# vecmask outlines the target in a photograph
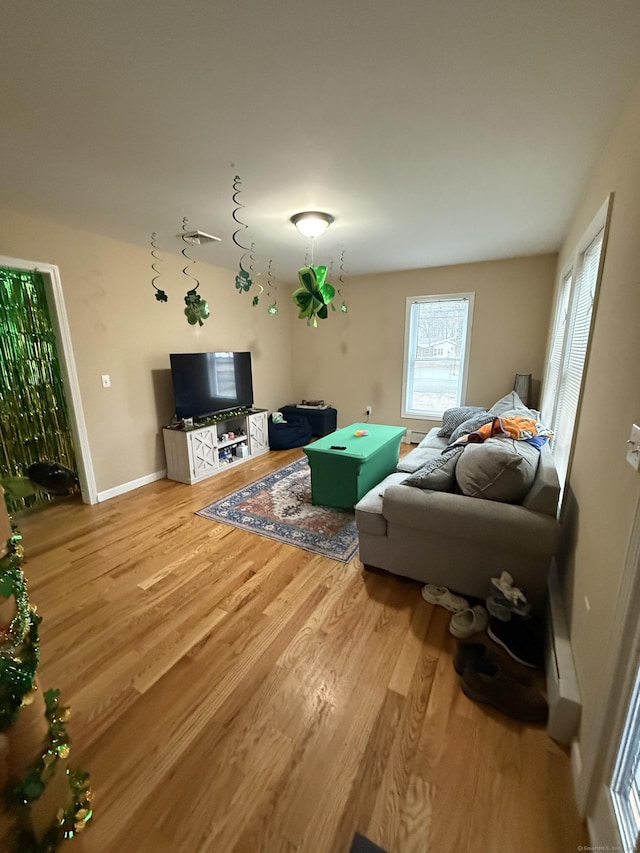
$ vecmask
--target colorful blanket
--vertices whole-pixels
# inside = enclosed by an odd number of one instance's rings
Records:
[[[461,436],[453,445],[484,442],[488,437],[499,436],[509,437],[513,439],[526,441],[540,449],[552,434],[554,433],[541,423],[531,418],[517,415],[510,415],[503,417],[497,417],[474,432]]]

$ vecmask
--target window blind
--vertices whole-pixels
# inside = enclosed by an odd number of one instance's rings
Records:
[[[571,452],[575,423],[580,400],[584,370],[591,330],[594,299],[604,232],[603,227],[580,256],[569,301],[564,345],[556,394],[555,414],[551,424],[554,434],[552,446],[561,486],[566,481]]]
[[[567,315],[573,275],[572,268],[563,278],[558,297],[544,386],[545,390],[541,410],[543,422],[550,425],[554,422],[557,397],[562,365],[562,356],[567,326]]]

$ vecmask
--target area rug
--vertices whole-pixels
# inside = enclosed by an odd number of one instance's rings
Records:
[[[354,511],[315,506],[311,502],[311,485],[309,464],[305,457],[287,465],[205,507],[196,513],[201,516],[347,563],[358,551],[358,540]]]

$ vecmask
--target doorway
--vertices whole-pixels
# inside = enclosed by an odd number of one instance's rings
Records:
[[[0,268],[7,269],[10,275],[19,277],[24,274],[26,281],[34,272],[33,282],[40,282],[44,292],[50,320],[50,334],[54,337],[52,342],[57,354],[57,361],[59,365],[59,390],[57,396],[63,398],[62,406],[66,409],[68,429],[71,435],[70,441],[61,440],[59,452],[63,458],[53,460],[69,466],[69,453],[75,453],[75,468],[78,474],[83,503],[97,503],[97,492],[90,453],[71,341],[59,272],[56,266],[0,256]],[[49,428],[41,431],[45,434],[54,426],[56,432],[58,426],[55,415]],[[30,285],[37,290],[37,283]],[[42,346],[34,341],[34,347]],[[40,438],[43,443],[49,438]]]

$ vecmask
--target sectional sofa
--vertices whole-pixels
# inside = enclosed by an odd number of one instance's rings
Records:
[[[538,421],[539,412],[528,410],[514,391],[488,409],[474,407],[468,412],[453,410],[455,427],[448,429],[446,412],[442,427],[432,429],[418,447],[402,458],[397,471],[367,493],[355,507],[361,561],[367,566],[451,589],[467,596],[483,598],[490,592],[490,579],[507,570],[526,594],[534,609],[541,612],[546,594],[548,569],[558,545],[560,529],[556,516],[560,491],[557,473],[547,439],[516,439],[502,434],[477,437],[476,425],[481,422],[498,424],[530,417]]]

